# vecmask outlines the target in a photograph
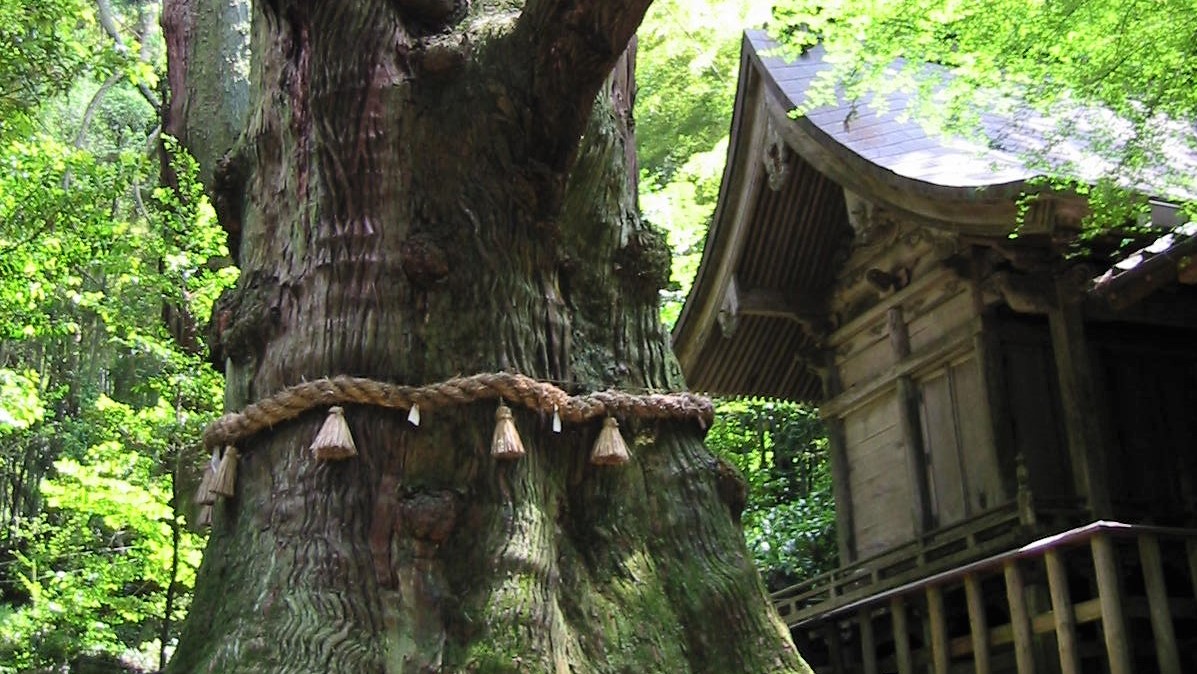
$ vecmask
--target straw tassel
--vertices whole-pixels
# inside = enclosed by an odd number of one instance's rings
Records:
[[[226,447],[215,475],[211,492],[216,495],[230,498],[234,496],[239,453],[235,446]]]
[[[619,430],[618,423],[614,417],[607,417],[604,421],[602,429],[595,444],[590,460],[592,464],[606,466],[615,466],[629,463],[630,457],[627,446]]]
[[[198,529],[203,529],[211,527],[212,521],[212,514],[213,506],[210,504],[205,504],[201,506],[194,526]]]
[[[514,460],[522,457],[526,454],[522,441],[514,424],[511,409],[501,401],[496,411],[496,424],[493,436],[491,453],[492,457],[502,460]]]
[[[213,450],[211,459],[203,470],[201,479],[194,498],[194,503],[204,506],[209,506],[216,502],[216,495],[212,493],[218,462],[218,457],[217,450]]]
[[[311,447],[314,458],[321,461],[342,460],[353,457],[358,453],[344,414],[343,408],[339,406],[329,407],[327,418],[313,441]]]

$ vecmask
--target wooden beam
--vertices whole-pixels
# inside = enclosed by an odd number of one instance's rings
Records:
[[[887,312],[887,327],[892,351],[896,357],[894,361],[899,361],[909,356],[911,351],[908,329],[903,316],[902,306],[893,306]]]
[[[980,582],[976,575],[969,573],[964,578],[964,582],[969,618],[971,643],[974,661],[974,670],[976,674],[991,674],[991,669],[989,647],[989,631],[984,604],[984,599]]]
[[[1102,615],[1103,629],[1108,657],[1110,674],[1133,674],[1130,659],[1130,649],[1122,606],[1121,588],[1119,583],[1118,566],[1112,543],[1108,535],[1098,534],[1091,539],[1091,543]]]
[[[906,452],[907,478],[912,500],[912,515],[915,533],[921,534],[931,530],[934,523],[929,490],[925,440],[922,433],[918,389],[909,375],[896,377],[896,390],[899,409],[899,423]],[[910,347],[908,331],[901,306],[894,306],[887,311],[887,325],[891,347],[897,363],[909,359]]]
[[[850,466],[848,462],[843,420],[839,418],[827,420],[826,425],[828,436],[833,486],[833,497],[836,509],[837,542],[841,567],[856,561],[857,555],[855,536],[852,497],[850,485]]]
[[[1048,549],[1044,557],[1052,603],[1052,611],[1055,622],[1056,638],[1062,674],[1080,674],[1079,654],[1077,646],[1076,621],[1068,583],[1067,571],[1060,553],[1059,549]]]
[[[895,649],[895,654],[899,674],[914,674],[913,660],[910,647],[908,618],[903,597],[896,596],[891,599],[891,608],[892,626]]]
[[[947,625],[944,610],[944,602],[941,588],[937,585],[928,585],[925,591],[928,604],[928,615],[930,624],[933,674],[949,674],[950,666],[950,658],[948,647]]]
[[[850,465],[848,461],[843,418],[835,417],[826,419],[833,486],[833,497],[836,509],[837,543],[841,568],[857,560],[852,497],[850,482]],[[829,353],[825,356],[826,364],[823,380],[825,398],[828,399],[839,394],[842,388],[838,367],[834,364],[834,353]]]
[[[907,479],[911,495],[911,513],[915,534],[922,534],[931,530],[934,524],[926,459],[926,451],[922,432],[917,387],[909,376],[897,377],[896,384],[897,399],[899,407],[899,424],[906,453]]]
[[[1011,622],[1018,674],[1034,674],[1035,668],[1032,627],[1026,601],[1024,581],[1017,560],[1008,560],[1004,566],[1004,571]]]
[[[880,393],[889,391],[893,380],[901,376],[908,376],[933,362],[947,360],[958,354],[965,353],[972,348],[974,336],[980,329],[980,321],[970,321],[933,341],[915,354],[894,364],[882,372],[826,401],[820,405],[820,414],[825,417],[838,416],[863,404]]]
[[[725,290],[730,282],[749,236],[751,217],[767,177],[760,157],[764,149],[768,115],[763,87],[756,69],[742,67],[744,97],[737,101],[733,117],[740,121],[733,130],[732,151],[724,174],[729,178],[722,187],[728,198],[720,199],[703,253],[710,255],[710,263],[699,267],[692,288],[694,292],[687,302],[675,328],[673,343],[675,353],[684,372],[692,373],[707,341],[713,336]]]
[[[791,320],[807,328],[813,328],[827,321],[827,312],[816,307],[796,304],[788,299],[781,291],[763,288],[752,288],[738,292],[738,311],[739,315],[770,317]]]
[[[1180,660],[1165,580],[1158,537],[1151,534],[1145,534],[1139,537],[1139,550],[1149,609],[1160,674],[1181,674]]]
[[[1014,500],[1017,495],[1016,462],[1016,449],[1013,437],[1013,425],[1004,367],[1001,356],[1001,346],[996,321],[989,310],[984,308],[982,299],[980,261],[975,252],[972,261],[972,287],[974,295],[974,305],[980,317],[979,329],[974,336],[974,348],[982,380],[983,410],[990,433],[991,447],[999,473],[1002,492],[1000,500]]]
[[[866,607],[859,612],[858,616],[861,638],[861,654],[864,674],[878,674],[876,642],[871,608]]]
[[[1048,312],[1050,330],[1058,377],[1068,445],[1078,495],[1085,497],[1094,518],[1102,519],[1111,516],[1110,496],[1105,471],[1105,458],[1101,424],[1094,421],[1100,418],[1095,401],[1090,364],[1078,294],[1066,280],[1057,282],[1056,306]]]
[[[1099,621],[1101,617],[1100,601],[1096,598],[1074,605],[1074,612],[1076,623],[1080,624]],[[1014,634],[1010,624],[1003,624],[989,629],[988,647],[1001,646],[1014,643]],[[1054,632],[1056,628],[1053,613],[1049,611],[1033,617],[1031,621],[1033,634],[1045,634]],[[957,657],[966,655],[974,652],[971,637],[959,637],[951,641],[951,653]]]

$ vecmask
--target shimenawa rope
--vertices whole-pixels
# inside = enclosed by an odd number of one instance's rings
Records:
[[[602,417],[619,416],[653,419],[693,419],[705,428],[713,419],[713,405],[709,399],[689,393],[657,394],[633,394],[620,391],[608,391],[572,396],[556,386],[521,374],[499,372],[478,374],[423,386],[406,386],[347,376],[320,379],[295,385],[248,406],[240,412],[227,414],[209,424],[202,437],[206,448],[230,445],[280,423],[293,419],[311,409],[347,403],[372,405],[392,409],[410,409],[416,406],[425,411],[486,400],[501,399],[537,411],[558,413],[563,420],[576,423]]]

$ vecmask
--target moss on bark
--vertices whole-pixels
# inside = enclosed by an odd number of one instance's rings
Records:
[[[331,3],[276,0],[255,6],[253,104],[243,144],[250,159],[241,223],[242,279],[273,278],[269,332],[250,358],[230,365],[230,405],[237,407],[303,379],[348,373],[415,385],[480,371],[515,370],[575,389],[676,389],[683,384],[656,311],[664,251],[658,234],[639,219],[629,158],[630,117],[614,103],[632,98],[628,77],[607,77],[630,32],[624,12],[642,12],[645,2],[530,3],[518,18],[505,3],[458,3],[438,41],[455,32],[464,53],[432,79],[408,60],[425,43],[390,0]],[[514,417],[529,454],[517,463],[497,463],[488,456],[494,406],[477,404],[428,414],[416,429],[401,414],[350,405],[344,411],[360,452],[355,460],[319,465],[304,451],[324,416],[317,410],[245,442],[236,499],[219,505],[193,605],[170,672],[712,672],[808,672],[768,604],[732,514],[719,496],[720,470],[693,424],[621,420],[634,457],[624,468],[594,467],[586,460],[600,424],[576,425],[554,435],[547,419],[518,408]]]

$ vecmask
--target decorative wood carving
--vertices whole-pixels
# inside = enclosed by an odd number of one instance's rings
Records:
[[[765,140],[762,159],[768,179],[768,186],[775,192],[781,190],[790,171],[789,162],[790,151],[771,116],[767,123]]]

